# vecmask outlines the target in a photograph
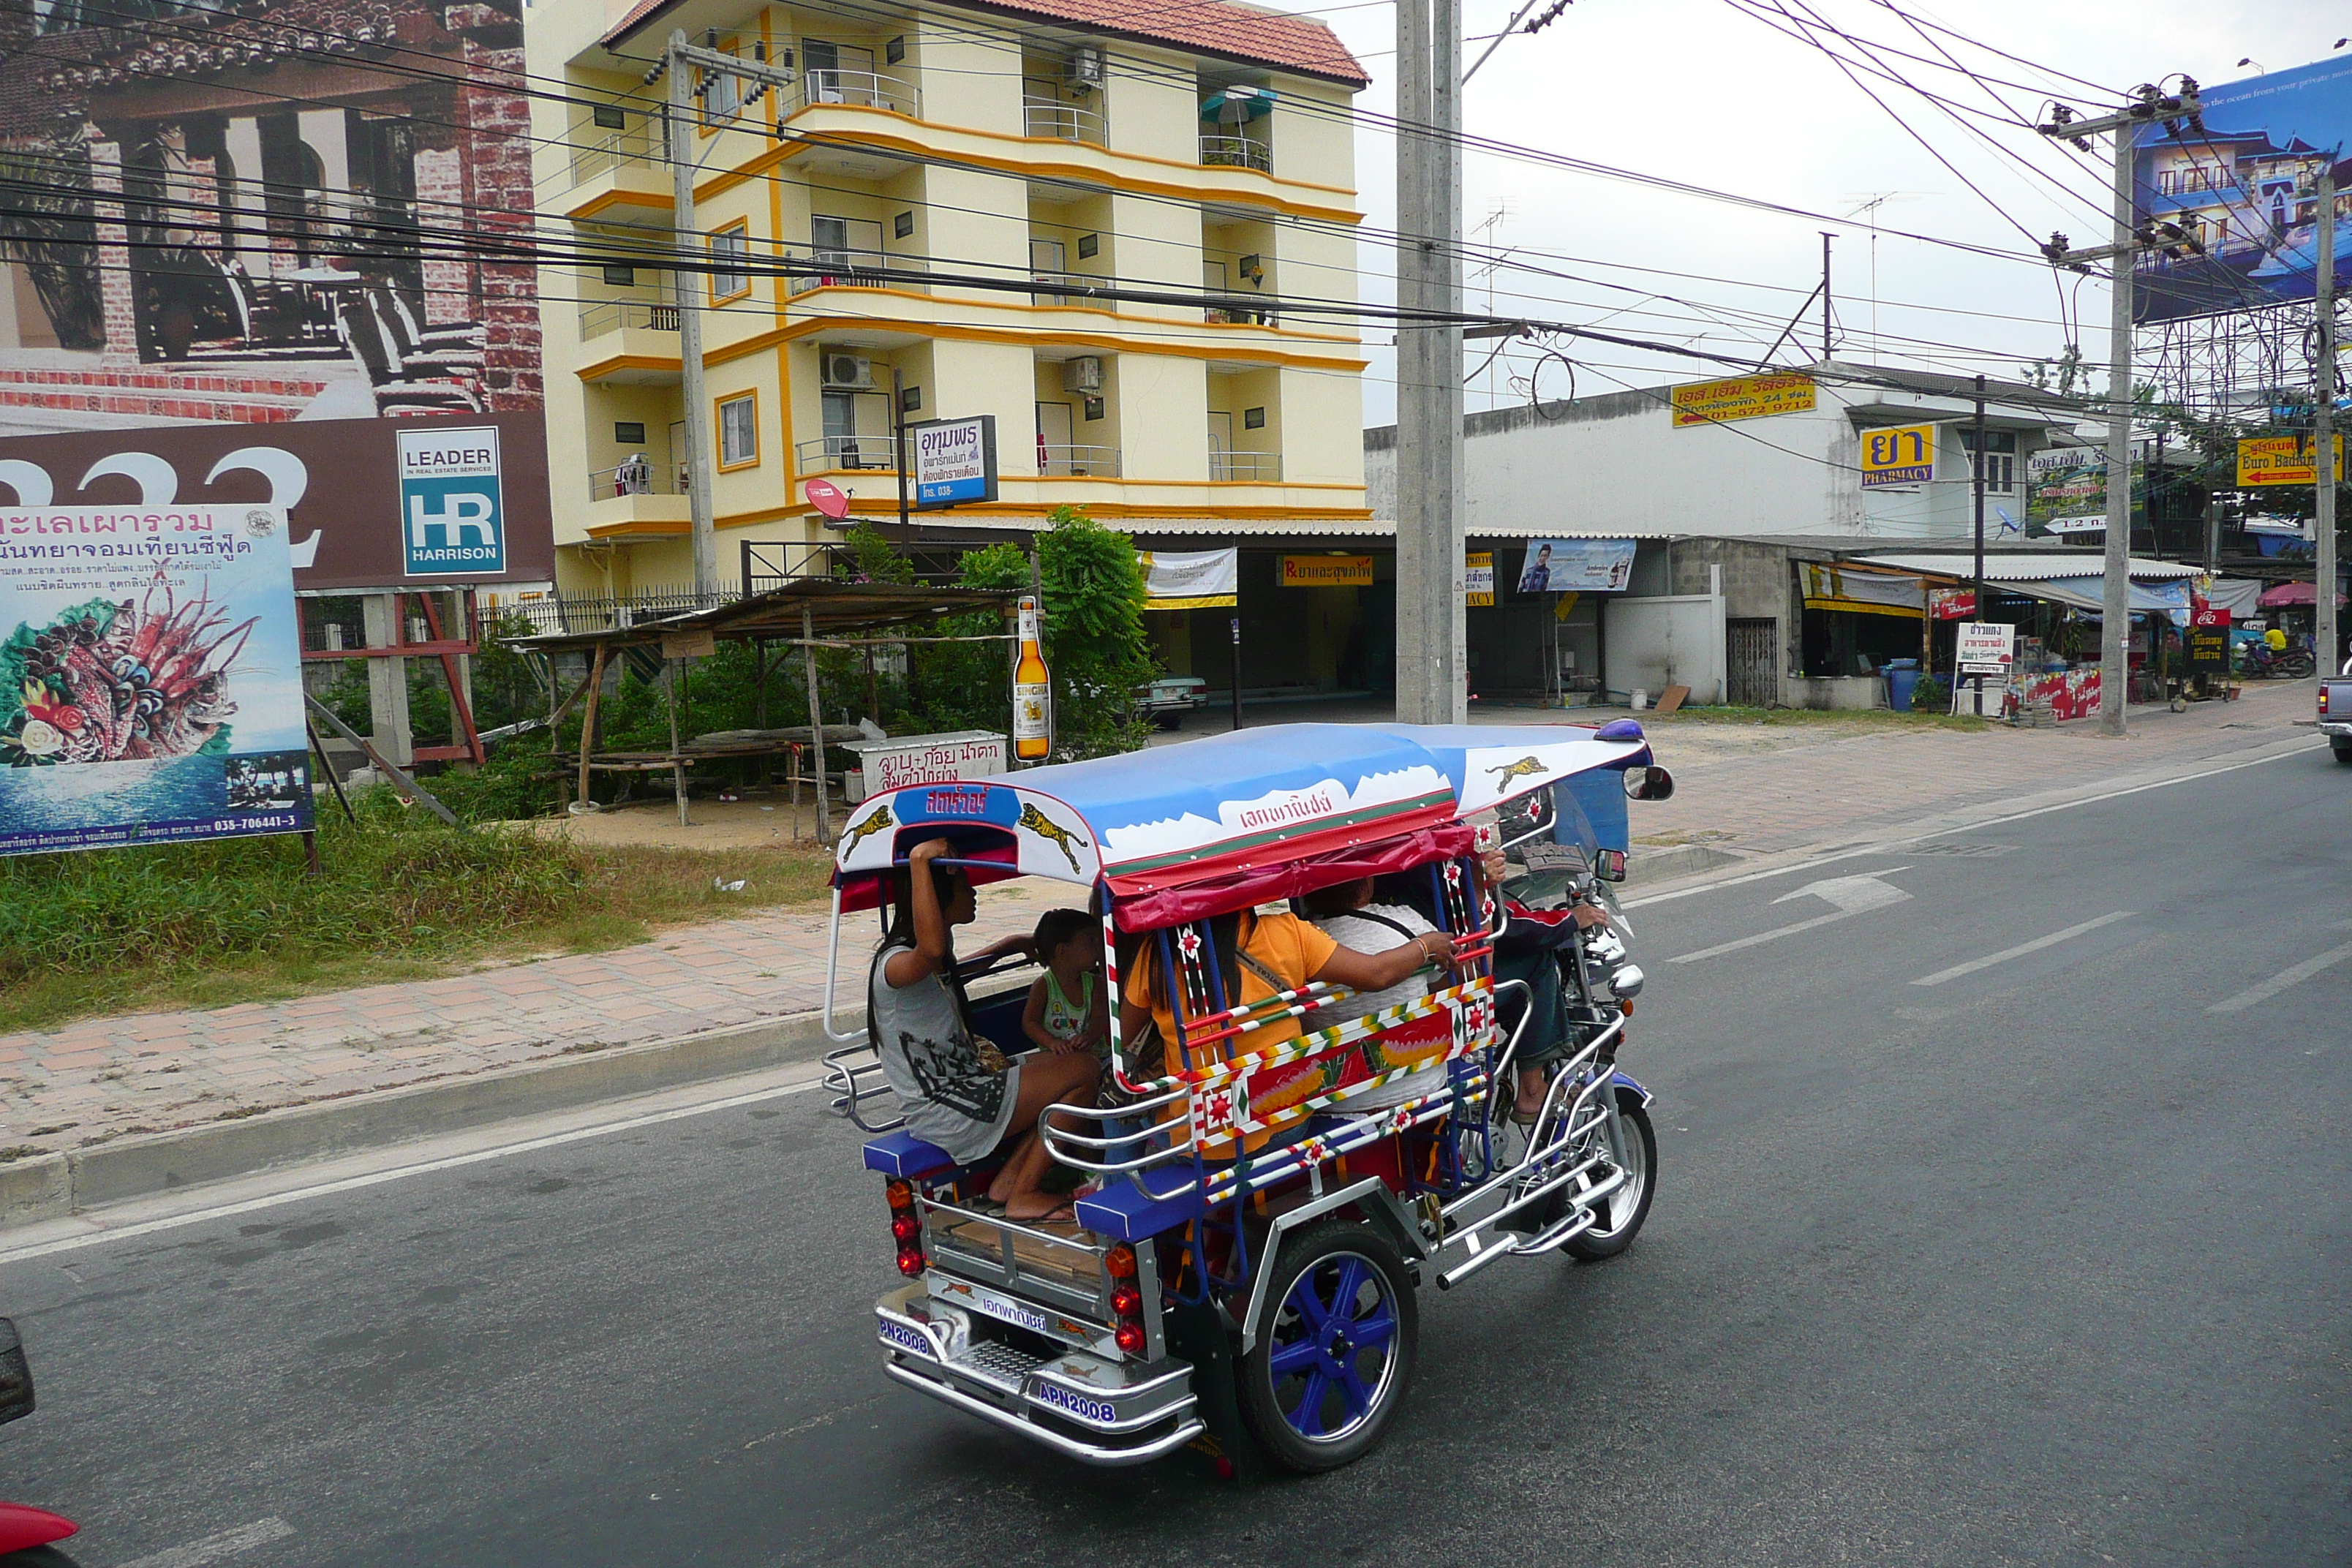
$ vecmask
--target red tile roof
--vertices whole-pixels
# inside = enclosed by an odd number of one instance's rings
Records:
[[[1363,67],[1325,24],[1312,19],[1264,9],[1239,0],[960,0],[971,8],[1028,17],[1143,40],[1358,86],[1370,82]],[[677,0],[642,0],[600,41],[615,47]]]

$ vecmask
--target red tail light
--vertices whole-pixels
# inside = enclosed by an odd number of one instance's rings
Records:
[[[1110,1248],[1104,1257],[1104,1268],[1114,1283],[1108,1300],[1116,1321],[1114,1338],[1118,1350],[1127,1354],[1140,1354],[1147,1347],[1148,1338],[1141,1316],[1145,1301],[1138,1283],[1139,1263],[1133,1247],[1123,1243]]]
[[[1121,1287],[1112,1291],[1111,1303],[1115,1314],[1122,1319],[1139,1315],[1141,1308],[1141,1293],[1132,1287]]]
[[[896,1263],[902,1275],[910,1278],[920,1277],[928,1264],[920,1244],[922,1225],[914,1188],[909,1182],[895,1179],[886,1183],[886,1196],[891,1215],[890,1230],[896,1248]]]
[[[1130,1320],[1121,1321],[1116,1330],[1115,1340],[1120,1351],[1129,1354],[1140,1353],[1146,1346],[1146,1332],[1139,1321]]]

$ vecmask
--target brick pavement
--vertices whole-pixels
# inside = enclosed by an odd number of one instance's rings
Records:
[[[813,908],[676,930],[656,942],[599,954],[564,956],[424,982],[373,986],[272,1003],[86,1020],[51,1031],[0,1035],[0,1148],[64,1150],[133,1131],[162,1130],[812,1011],[822,1000],[825,914]],[[2253,687],[2243,703],[2203,705],[2184,715],[2135,710],[2137,737],[2121,743],[2099,740],[2090,723],[2035,731],[1877,731],[1816,736],[1803,730],[1666,721],[1656,725],[1656,749],[1683,785],[1673,803],[1637,809],[1636,832],[1762,853],[1843,839],[1934,812],[2146,771],[2192,766],[2198,759],[2289,737],[2307,712],[2308,686]],[[986,889],[967,947],[1031,926],[1040,910],[1069,900],[1069,889],[1045,883]],[[847,997],[854,1002],[862,957],[850,957]],[[852,944],[861,954],[873,927],[860,921]]]

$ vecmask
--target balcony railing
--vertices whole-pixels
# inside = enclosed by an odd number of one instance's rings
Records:
[[[897,472],[892,452],[893,439],[887,433],[870,436],[826,436],[795,444],[796,471],[803,474],[836,470]]]
[[[1050,444],[1040,441],[1036,447],[1040,474],[1044,477],[1119,477],[1120,453],[1118,447],[1106,446]]]
[[[1024,135],[1034,138],[1087,142],[1099,145],[1107,142],[1107,118],[1100,112],[1077,104],[1031,96],[1024,97]]]
[[[625,496],[645,494],[678,495],[688,494],[688,479],[685,466],[647,460],[642,466],[628,461],[612,468],[592,470],[588,475],[588,493],[591,502]]]
[[[1088,276],[1059,271],[1041,270],[1032,274],[1039,289],[1031,296],[1034,304],[1050,306],[1100,304],[1115,310],[1110,301],[1095,300],[1091,291],[1101,285],[1104,279]]]
[[[919,89],[906,79],[885,73],[834,68],[812,68],[804,72],[801,86],[802,106],[849,105],[888,110],[917,119],[921,115]]]
[[[573,188],[614,167],[632,164],[650,167],[654,160],[645,131],[615,131],[574,150],[571,165],[571,176]]]
[[[1213,451],[1210,455],[1210,478],[1214,482],[1247,482],[1277,483],[1283,478],[1280,454],[1243,451]]]
[[[1267,143],[1248,137],[1204,133],[1200,138],[1200,160],[1202,164],[1244,167],[1263,172],[1270,172],[1270,148]]]
[[[635,300],[614,300],[583,304],[580,315],[580,335],[583,341],[616,331],[633,329],[676,333],[679,326],[677,307],[674,304]]]
[[[863,248],[783,247],[785,262],[794,269],[789,280],[789,293],[795,294],[827,287],[887,288],[929,292],[929,282],[902,275],[928,270],[925,258]]]
[[[1274,310],[1241,299],[1228,297],[1204,307],[1204,321],[1215,324],[1243,324],[1273,327],[1277,323]]]

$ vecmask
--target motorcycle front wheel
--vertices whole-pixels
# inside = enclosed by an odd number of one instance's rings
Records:
[[[1629,1173],[1625,1184],[1596,1203],[1597,1224],[1563,1244],[1560,1249],[1580,1261],[1597,1262],[1619,1256],[1629,1247],[1645,1222],[1655,1194],[1657,1175],[1656,1140],[1653,1125],[1635,1093],[1618,1089],[1619,1145],[1612,1150],[1611,1158]],[[1565,1189],[1551,1198],[1546,1216],[1547,1226],[1563,1220],[1576,1205],[1576,1194]]]

